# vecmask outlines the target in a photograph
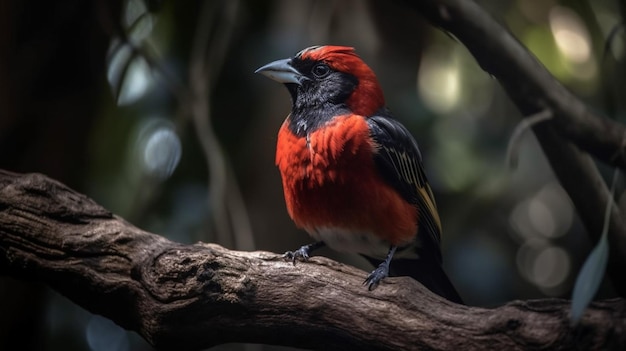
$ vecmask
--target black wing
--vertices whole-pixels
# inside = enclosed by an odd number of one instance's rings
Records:
[[[432,190],[426,178],[422,162],[421,154],[417,143],[410,133],[402,124],[383,112],[379,115],[371,117],[367,119],[372,137],[376,144],[378,151],[375,157],[375,162],[384,179],[398,191],[406,201],[416,206],[419,218],[418,229],[418,249],[423,249],[420,256],[425,255],[433,257],[437,263],[441,264],[440,238],[441,224]]]

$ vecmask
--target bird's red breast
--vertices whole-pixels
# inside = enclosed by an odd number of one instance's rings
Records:
[[[374,73],[356,54],[352,48],[339,46],[315,46],[304,49],[291,58],[274,61],[256,70],[285,85],[292,98],[292,111],[279,130],[276,161],[281,174],[288,213],[298,226],[305,229],[317,242],[286,254],[294,263],[298,259],[306,260],[312,250],[325,244],[338,251],[359,252],[378,267],[364,280],[369,289],[375,288],[381,280],[390,274],[408,275],[420,281],[433,291],[453,301],[462,301],[442,269],[440,243],[441,225],[433,193],[426,179],[420,149],[411,134],[385,107],[383,93]]]
[[[287,209],[294,222],[314,236],[316,231],[327,229],[359,235],[367,233],[385,241],[389,245],[405,245],[413,239],[417,231],[417,212],[415,206],[408,203],[389,185],[382,179],[374,163],[374,155],[377,151],[377,146],[370,137],[369,127],[364,117],[352,113],[335,117],[320,128],[305,136],[298,137],[289,129],[289,117],[283,124],[278,135],[276,163],[281,173]],[[336,249],[350,251],[349,247]]]

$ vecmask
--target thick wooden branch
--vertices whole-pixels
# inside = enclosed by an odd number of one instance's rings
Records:
[[[136,228],[98,205],[90,199],[45,176],[37,174],[20,175],[0,170],[0,272],[19,278],[44,282],[88,310],[109,318],[125,328],[136,331],[158,349],[198,349],[226,342],[248,342],[287,345],[306,348],[393,350],[428,349],[445,350],[520,349],[626,348],[626,303],[622,298],[593,303],[578,327],[571,327],[568,319],[569,301],[552,299],[515,302],[493,309],[455,305],[429,292],[420,284],[408,278],[389,278],[371,293],[361,285],[367,273],[319,256],[295,266],[273,253],[231,251],[213,244],[182,245]]]
[[[560,182],[571,198],[591,238],[597,241],[603,231],[604,211],[609,200],[608,189],[592,159],[583,150],[611,165],[626,169],[626,127],[615,121],[594,113],[580,100],[563,87],[526,48],[477,4],[468,0],[425,0],[421,1],[403,1],[406,5],[413,8],[435,25],[452,34],[467,47],[482,68],[497,79],[523,114],[529,116],[546,109],[552,111],[553,119],[534,128],[535,134]],[[623,277],[623,269],[626,265],[626,223],[615,206],[609,222],[609,236],[610,250],[608,272],[614,286],[621,296],[626,296],[626,281]]]

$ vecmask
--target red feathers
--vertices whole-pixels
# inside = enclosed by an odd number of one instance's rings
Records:
[[[406,202],[392,187],[385,184],[376,170],[372,154],[376,151],[369,134],[369,128],[363,117],[356,115],[346,115],[335,118],[324,127],[310,134],[308,138],[299,138],[289,131],[287,120],[279,131],[276,162],[282,176],[284,193],[288,211],[296,225],[310,232],[320,228],[348,228],[360,233],[371,233],[393,245],[404,245],[410,242],[417,231],[417,214],[415,207]]]
[[[292,97],[292,112],[282,125],[278,135],[276,163],[281,173],[286,204],[289,214],[298,227],[304,228],[318,242],[287,253],[286,257],[294,261],[298,259],[306,260],[315,248],[326,245],[336,250],[363,254],[378,266],[364,282],[370,290],[391,273],[409,275],[419,280],[434,292],[457,302],[462,301],[441,268],[440,237],[440,225],[434,198],[424,172],[419,147],[407,129],[391,117],[386,109],[382,90],[374,73],[355,53],[352,48],[340,46],[309,47],[289,59],[278,60],[261,67],[257,71],[285,85]],[[397,255],[408,259],[391,262],[397,251]]]

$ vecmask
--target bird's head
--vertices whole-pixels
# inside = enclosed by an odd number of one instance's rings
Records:
[[[314,46],[302,50],[293,57],[272,62],[257,69],[254,73],[260,73],[278,82],[285,84],[291,95],[294,108],[313,109],[339,105],[347,107],[351,112],[365,116],[370,116],[380,109],[384,107],[384,97],[379,83],[373,71],[356,54],[353,48],[341,46]]]

